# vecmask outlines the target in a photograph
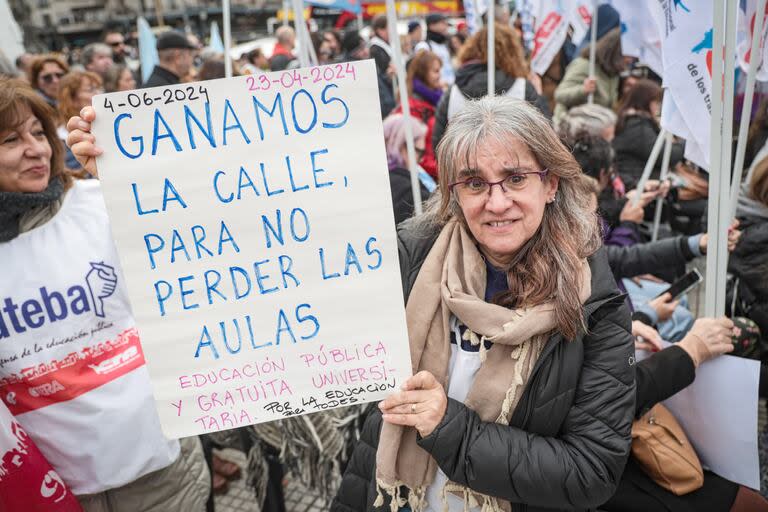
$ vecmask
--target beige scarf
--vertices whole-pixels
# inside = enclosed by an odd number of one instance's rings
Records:
[[[508,424],[533,368],[550,333],[556,327],[552,304],[548,303],[521,310],[512,310],[484,301],[486,282],[485,263],[473,240],[461,223],[452,220],[442,230],[421,268],[410,295],[406,309],[413,373],[427,369],[446,389],[451,352],[449,319],[452,313],[468,329],[464,337],[480,347],[481,365],[464,404],[476,412],[483,421]],[[390,511],[395,512],[408,503],[413,512],[422,512],[427,506],[425,498],[427,488],[433,482],[437,468],[435,460],[416,444],[417,431],[413,428],[383,423],[377,454],[377,497],[374,506],[383,506],[385,493],[391,497]],[[443,505],[447,511],[446,492],[455,493],[464,499],[465,509],[481,506],[483,512],[511,511],[511,505],[496,498],[478,493],[450,481],[443,490]],[[590,294],[590,274],[588,264],[583,264],[581,299],[583,303]],[[408,489],[408,499],[400,495],[402,486]],[[485,339],[495,344],[485,351]]]

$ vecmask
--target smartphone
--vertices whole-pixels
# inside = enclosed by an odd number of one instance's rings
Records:
[[[666,293],[670,293],[672,297],[670,300],[673,301],[689,291],[703,281],[703,277],[698,270],[695,268],[679,279],[674,282],[670,287],[657,296],[661,296]]]

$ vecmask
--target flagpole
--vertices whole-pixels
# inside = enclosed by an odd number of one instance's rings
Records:
[[[315,66],[318,64],[318,60],[316,52],[313,44],[312,43],[311,37],[306,21],[301,25],[303,32],[309,59],[310,65]]]
[[[301,48],[298,55],[301,67],[307,67],[310,65],[309,60],[309,52],[307,46],[308,43],[305,39],[305,33],[302,27],[305,23],[303,12],[303,0],[292,0],[292,4],[294,12],[294,17],[295,31],[300,43]]]
[[[718,236],[716,245],[708,245],[708,249],[717,248],[717,284],[715,300],[716,315],[721,316],[725,314],[725,303],[728,257],[728,230],[731,223],[729,202],[730,182],[732,163],[733,122],[735,75],[736,16],[735,4],[731,2],[726,2],[725,17],[725,52],[723,57],[724,68],[723,116],[722,125],[720,179],[719,196]]]
[[[720,231],[719,230],[721,183],[723,182],[721,169],[722,161],[723,89],[723,73],[724,61],[723,57],[724,33],[724,0],[713,0],[713,9],[712,80],[710,142],[709,188],[708,199],[708,226],[707,230],[709,238],[706,265],[706,283],[704,317],[715,317],[719,315],[718,305],[719,285],[717,273],[719,269],[718,264]],[[727,99],[732,102],[732,97]]]
[[[753,29],[753,33],[750,50],[750,60],[738,135],[738,139],[734,162],[734,169],[731,185],[729,207],[729,215],[731,219],[735,217],[743,173],[743,166],[746,148],[748,130],[752,107],[757,68],[762,59],[763,52],[759,51],[761,44],[766,0],[758,0]]]
[[[666,179],[668,175],[671,153],[673,142],[673,137],[671,133],[667,132],[665,138],[665,142],[664,151],[662,155],[661,171],[660,176],[660,183],[663,183]],[[659,230],[664,199],[662,197],[658,197],[656,201],[656,207],[652,232],[652,241],[656,241],[658,238],[658,232]]]
[[[489,0],[487,14],[487,69],[487,95],[492,98],[495,94],[495,13],[492,8],[491,2]]]
[[[404,117],[406,137],[406,145],[415,213],[417,215],[422,213],[422,202],[420,182],[418,175],[419,171],[417,164],[415,152],[412,122],[403,57],[397,30],[397,18],[394,0],[386,0],[386,6],[387,26],[394,63],[396,68],[402,113]]]
[[[638,204],[640,200],[646,184],[653,169],[658,159],[660,153],[663,147],[667,131],[662,127],[653,146],[649,157],[646,163],[642,174],[637,184],[636,189],[637,192],[633,201],[633,205]]]
[[[596,50],[597,32],[598,10],[598,0],[595,0],[595,3],[591,20],[590,37],[589,69],[588,74],[588,78],[595,78],[595,72]],[[589,93],[588,98],[588,104],[592,104],[594,100],[594,93]]]
[[[223,9],[222,9],[224,37],[224,51],[225,77],[230,78],[232,75],[232,61],[230,57],[231,41],[231,27],[230,4],[230,0],[223,0]]]

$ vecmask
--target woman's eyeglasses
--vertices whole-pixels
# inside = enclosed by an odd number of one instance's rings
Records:
[[[41,75],[40,78],[44,83],[49,84],[53,82],[55,78],[55,80],[61,80],[61,79],[64,75],[64,73],[51,73],[49,74]]]
[[[531,175],[538,175],[543,182],[548,172],[548,168],[541,171],[513,172],[503,179],[496,182],[489,182],[480,177],[476,176],[450,184],[449,188],[452,192],[456,192],[459,198],[473,198],[484,197],[490,194],[492,187],[498,185],[505,195],[525,189],[529,182]]]

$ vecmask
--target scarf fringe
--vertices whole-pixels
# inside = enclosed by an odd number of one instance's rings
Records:
[[[451,482],[447,482],[441,492],[443,508],[443,512],[449,512],[449,506],[447,496],[449,492],[463,499],[464,503],[464,512],[471,512],[472,507],[480,507],[482,512],[504,512],[504,510],[499,504],[496,498],[481,493],[475,492],[464,486]]]
[[[424,512],[427,506],[426,495],[426,488],[422,486],[414,488],[410,488],[401,481],[397,480],[392,484],[388,484],[380,478],[376,478],[376,486],[377,496],[374,502],[374,507],[382,507],[385,503],[385,499],[384,494],[390,497],[390,512],[397,512],[407,504],[411,508],[412,512]],[[409,492],[407,498],[402,495],[403,488]]]
[[[520,345],[511,351],[510,357],[515,360],[513,372],[514,378],[512,383],[506,393],[499,416],[495,423],[504,424],[508,424],[510,418],[512,406],[515,402],[517,391],[523,384],[523,380],[522,375],[519,369],[520,364],[526,359],[530,350],[531,343],[535,342],[533,338],[527,342]]]

